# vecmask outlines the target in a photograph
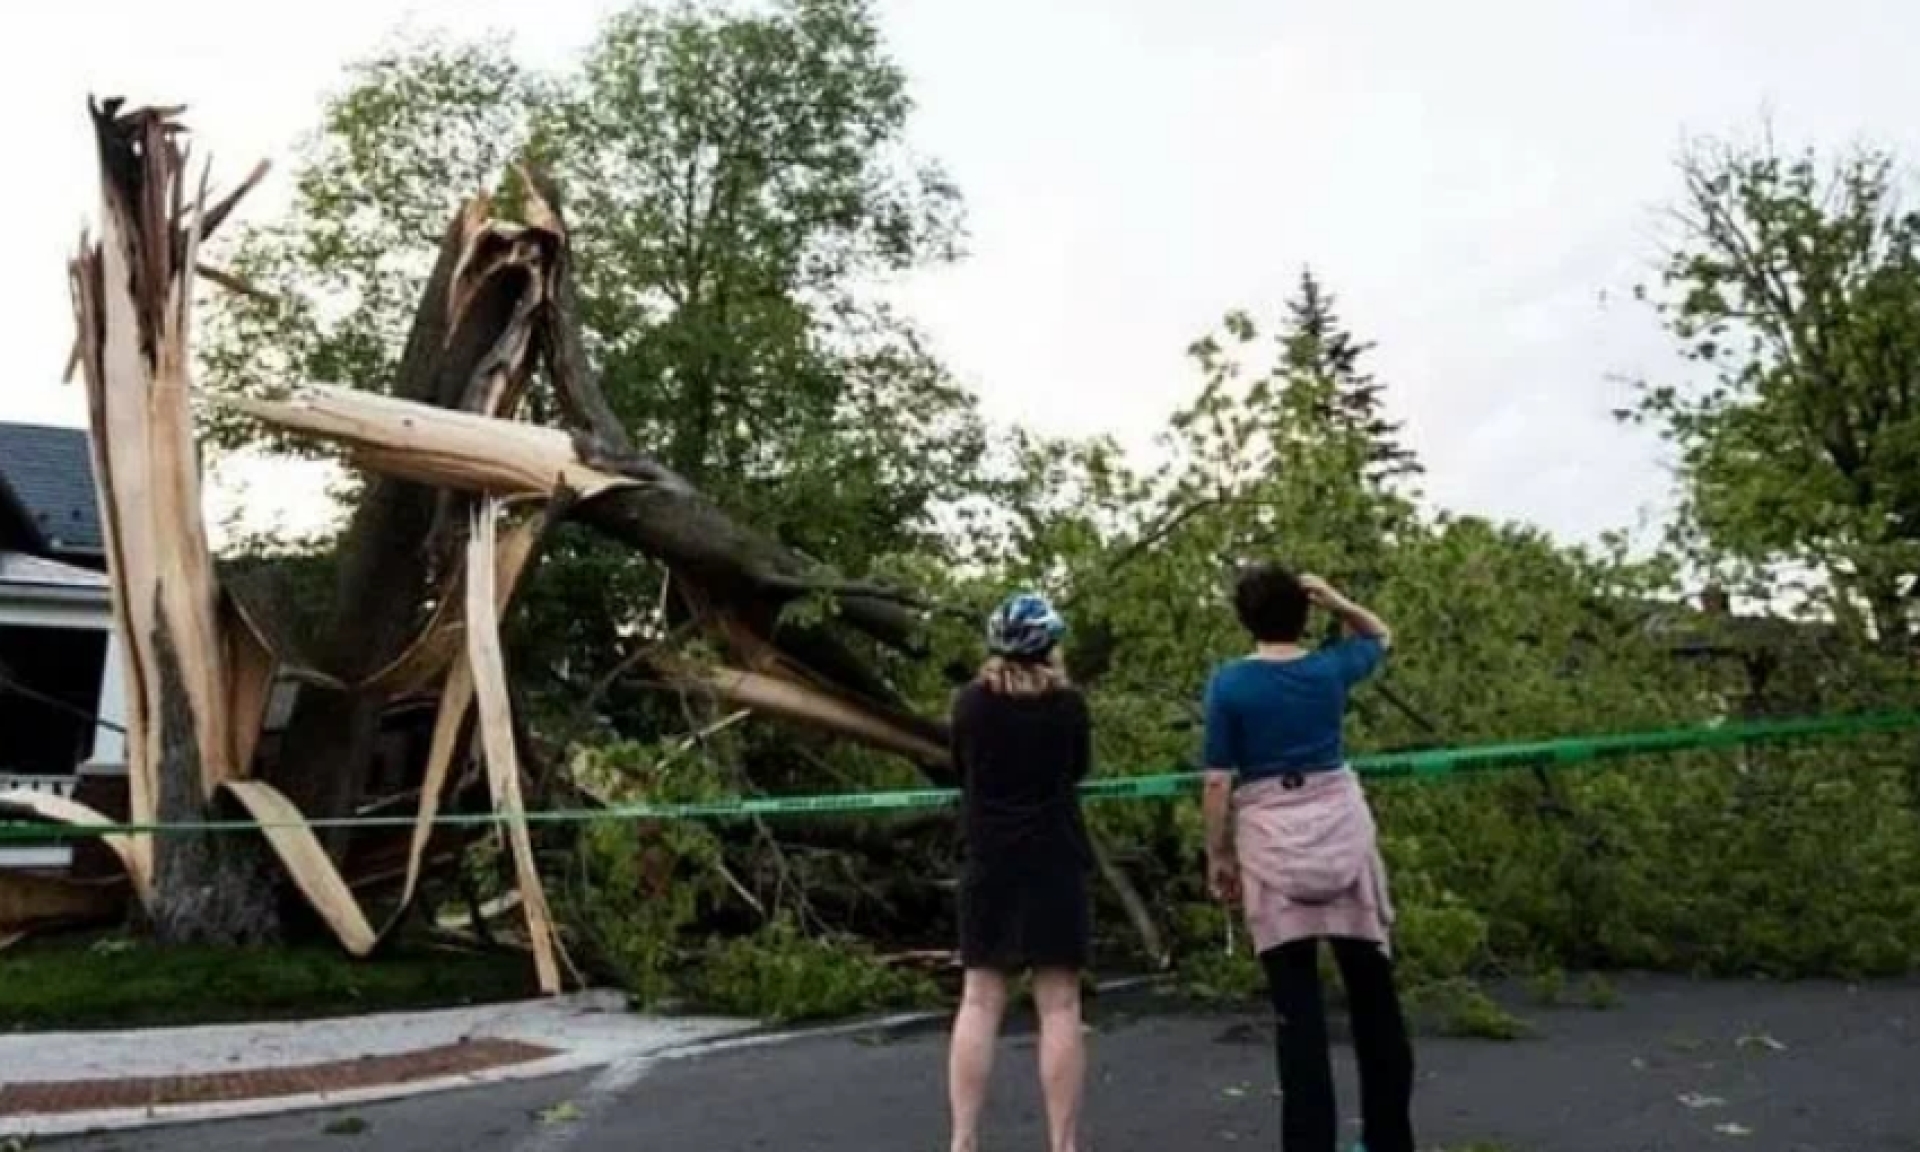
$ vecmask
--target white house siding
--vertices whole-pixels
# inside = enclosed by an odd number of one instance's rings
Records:
[[[94,716],[112,725],[125,725],[124,669],[119,638],[114,632],[106,577],[98,572],[16,552],[0,552],[0,626],[108,634]],[[96,725],[91,742],[91,756],[70,775],[0,775],[0,792],[19,790],[71,795],[81,771],[124,773],[124,735],[111,728]],[[0,867],[47,869],[63,869],[71,862],[71,850],[64,846],[0,846]]]

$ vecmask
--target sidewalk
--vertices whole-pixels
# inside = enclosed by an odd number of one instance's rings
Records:
[[[65,1134],[338,1106],[500,1081],[544,1077],[667,1053],[751,1030],[748,1021],[708,1018],[665,1019],[631,1013],[617,994],[589,993],[553,1000],[320,1021],[113,1032],[0,1035],[0,1136]]]

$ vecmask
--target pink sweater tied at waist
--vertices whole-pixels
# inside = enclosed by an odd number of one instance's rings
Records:
[[[1265,779],[1240,787],[1234,795],[1236,848],[1241,870],[1242,898],[1250,934],[1259,953],[1298,939],[1321,937],[1358,938],[1389,946],[1393,914],[1374,819],[1357,775],[1345,769]]]

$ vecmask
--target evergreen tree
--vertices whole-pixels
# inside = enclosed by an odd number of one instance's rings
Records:
[[[1282,404],[1306,435],[1349,457],[1356,479],[1376,491],[1398,490],[1424,471],[1415,453],[1400,440],[1402,425],[1386,416],[1384,400],[1385,385],[1362,368],[1361,360],[1374,344],[1360,341],[1342,325],[1335,311],[1335,300],[1309,269],[1302,271],[1298,295],[1288,303],[1288,318],[1281,335]]]

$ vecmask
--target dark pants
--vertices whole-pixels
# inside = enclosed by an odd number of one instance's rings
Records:
[[[1278,1061],[1282,1092],[1282,1152],[1335,1152],[1338,1135],[1335,1093],[1319,967],[1318,940],[1301,940],[1282,945],[1261,955],[1276,1016]],[[1353,939],[1331,939],[1331,944],[1347,994],[1361,1089],[1362,1139],[1368,1152],[1415,1152],[1410,1116],[1413,1081],[1413,1054],[1395,985],[1392,961],[1377,944]]]

